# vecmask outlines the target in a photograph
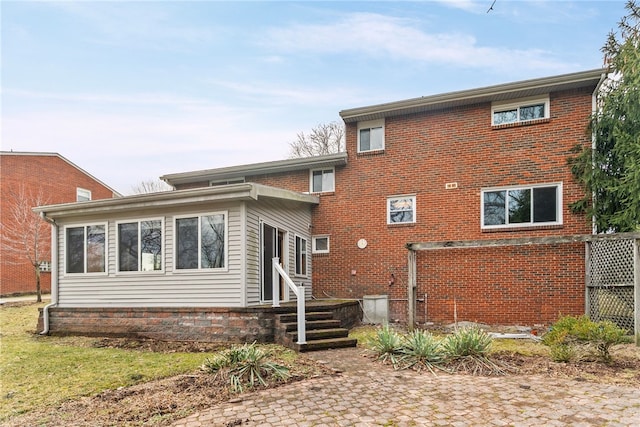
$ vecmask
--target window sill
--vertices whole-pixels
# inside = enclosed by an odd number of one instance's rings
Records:
[[[416,223],[414,222],[410,223],[394,223],[388,224],[386,225],[390,228],[395,228],[412,227],[416,226]]]
[[[516,227],[503,227],[499,228],[481,229],[482,233],[489,233],[512,232],[535,231],[540,230],[551,230],[562,229],[564,228],[562,224],[555,224],[553,225],[528,226]]]
[[[381,155],[385,154],[385,149],[382,149],[378,150],[374,150],[361,152],[357,152],[357,157],[369,157],[374,156]]]
[[[509,128],[513,128],[534,125],[548,123],[551,121],[550,118],[543,118],[545,119],[540,119],[518,122],[496,125],[492,125],[492,130],[497,130]]]
[[[313,192],[309,193],[309,194],[320,197],[329,196],[335,196],[335,189],[334,191],[318,192]]]

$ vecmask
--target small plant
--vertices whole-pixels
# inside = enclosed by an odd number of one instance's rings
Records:
[[[243,391],[246,386],[252,388],[259,384],[266,386],[268,377],[272,377],[279,381],[288,378],[288,369],[284,366],[268,361],[269,353],[264,351],[260,348],[255,343],[239,346],[235,346],[218,353],[212,357],[206,359],[202,369],[218,376],[229,379],[232,391],[239,393]]]
[[[573,360],[589,360],[596,359],[609,363],[612,359],[610,350],[613,345],[627,342],[625,335],[626,331],[609,321],[603,321],[595,322],[584,316],[564,316],[551,326],[551,330],[543,337],[542,343],[550,347],[551,355],[554,361],[565,362]]]
[[[485,374],[488,375],[505,375],[505,369],[489,359],[489,353],[492,342],[492,337],[480,328],[476,327],[469,327],[460,329],[445,338],[442,344],[449,365],[454,372],[461,371],[477,375]]]
[[[392,363],[394,367],[397,367],[400,359],[401,347],[402,340],[401,335],[397,333],[394,329],[387,324],[385,324],[382,328],[378,329],[375,336],[369,340],[368,345],[371,350],[375,353],[379,361]]]
[[[427,331],[415,330],[408,335],[404,337],[400,351],[402,355],[400,361],[404,368],[412,368],[418,370],[425,368],[434,373],[434,369],[440,367],[444,360],[444,354],[442,349],[440,340]]]

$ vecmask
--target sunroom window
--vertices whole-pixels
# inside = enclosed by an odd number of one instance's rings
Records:
[[[226,267],[227,223],[227,217],[226,213],[216,213],[199,216],[176,218],[176,269],[221,269]]]
[[[66,257],[65,261],[66,267],[65,269],[66,273],[104,273],[106,269],[106,225],[102,224],[86,225],[74,227],[67,227],[65,233]]]
[[[307,240],[299,236],[295,236],[295,276],[307,276]]]
[[[482,191],[482,228],[513,227],[535,225],[552,225],[561,223],[561,189],[559,184],[514,188],[492,189]]]
[[[162,270],[162,220],[159,219],[155,220],[147,220],[136,222],[119,223],[117,227],[118,229],[118,271],[158,271]]]

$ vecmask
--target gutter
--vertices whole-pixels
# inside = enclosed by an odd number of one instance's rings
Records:
[[[46,212],[40,212],[41,218],[51,224],[51,240],[52,244],[51,259],[51,302],[43,308],[43,329],[40,333],[40,335],[49,335],[49,311],[50,307],[58,306],[58,244],[57,246],[59,228],[57,223],[52,219],[46,216]]]

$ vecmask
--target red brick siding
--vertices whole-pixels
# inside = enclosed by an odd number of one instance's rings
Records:
[[[1,154],[0,159],[0,189],[2,204],[0,211],[0,222],[5,226],[9,226],[11,193],[23,185],[27,193],[38,194],[39,188],[43,191],[48,204],[75,202],[77,197],[76,191],[78,187],[92,191],[92,199],[101,199],[114,197],[111,190],[59,157],[46,155],[31,155]],[[0,295],[6,295],[20,293],[36,292],[34,269],[22,256],[2,251],[0,265]],[[42,273],[41,280],[41,285],[43,292],[50,292],[50,273]],[[41,243],[48,251],[50,244],[50,236],[48,232],[43,238]]]
[[[573,180],[566,161],[575,144],[590,144],[586,129],[591,109],[591,90],[575,90],[550,95],[551,118],[527,125],[492,127],[489,102],[457,109],[387,118],[385,122],[385,151],[378,154],[356,154],[356,123],[350,124],[346,128],[348,166],[336,170],[336,193],[322,196],[320,205],[314,208],[313,234],[330,234],[331,253],[327,255],[315,255],[313,272],[314,296],[360,298],[364,295],[389,294],[392,317],[406,321],[407,242],[490,239],[579,234],[591,232],[585,216],[572,214],[566,205],[581,196],[582,190]],[[535,250],[538,258],[534,263],[516,249],[477,251],[477,264],[483,263],[485,259],[511,263],[498,276],[490,270],[485,275],[473,274],[458,287],[469,295],[461,303],[458,320],[479,320],[498,323],[539,322],[548,321],[560,311],[583,312],[584,249],[579,245],[564,247],[545,246]],[[563,226],[484,232],[480,228],[480,190],[485,187],[563,182]],[[400,194],[416,194],[417,221],[414,225],[386,225],[386,197]],[[418,295],[429,294],[434,307],[426,307],[436,321],[451,321],[450,302],[430,280],[431,271],[423,263],[418,269]],[[439,287],[460,281],[460,266],[468,265],[469,251],[418,254],[419,262],[435,258],[444,266],[438,277]],[[556,289],[548,292],[534,292],[541,283],[533,279],[537,270],[554,272],[569,261],[573,263],[571,278],[547,276],[544,286]],[[296,175],[301,181],[289,184],[284,178],[264,179],[262,183],[306,191],[308,184],[308,172]],[[489,294],[480,306],[468,303],[470,296]],[[512,300],[516,294],[521,300],[520,306],[532,310],[513,310]],[[366,249],[358,249],[356,243],[361,237],[369,241]],[[445,190],[445,183],[457,182],[457,189]],[[518,279],[524,275],[532,276],[527,285]],[[560,291],[564,286],[571,297],[567,300]],[[567,260],[553,264],[554,258]],[[391,274],[395,282],[390,286]],[[496,298],[503,291],[503,299]]]

